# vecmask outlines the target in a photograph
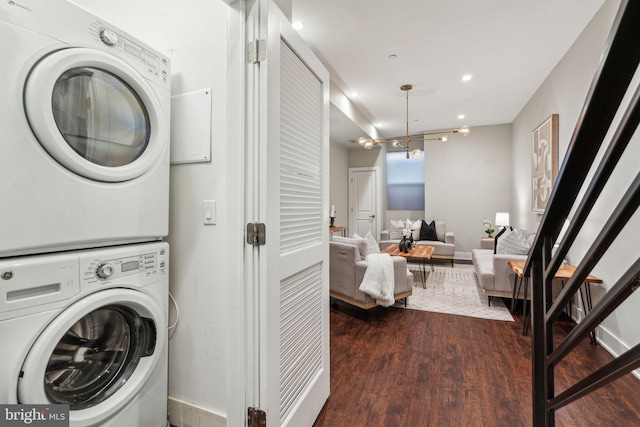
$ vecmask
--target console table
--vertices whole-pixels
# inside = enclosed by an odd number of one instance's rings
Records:
[[[588,275],[584,283],[584,295],[582,285],[579,289],[581,301],[586,315],[592,308],[592,302],[590,284],[603,284],[602,280],[592,275]],[[515,299],[519,293],[523,280],[523,274],[525,262],[519,261],[509,261],[508,264],[515,274],[512,301],[512,310],[513,312]],[[576,267],[568,264],[563,264],[557,271],[554,276],[554,280],[559,280],[564,287],[564,282],[569,280],[575,272]],[[523,335],[527,335],[528,331],[528,277],[524,277],[523,298]],[[595,331],[590,331],[590,340],[592,344],[596,344]]]
[[[340,232],[342,235],[342,237],[346,237],[346,227],[344,226],[333,226],[335,227],[330,227],[329,230],[330,234],[337,233],[335,232]]]

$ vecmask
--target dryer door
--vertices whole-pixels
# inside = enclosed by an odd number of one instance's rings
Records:
[[[166,363],[166,319],[163,311],[153,299],[141,292],[120,288],[104,290],[90,295],[71,305],[53,320],[38,337],[25,359],[18,385],[18,398],[21,403],[39,404],[47,402],[55,404],[69,404],[71,424],[91,425],[107,418],[127,404],[141,390],[159,363]]]
[[[24,100],[28,121],[40,144],[55,160],[74,173],[93,180],[107,182],[121,182],[136,178],[152,168],[167,148],[168,138],[167,118],[163,116],[159,100],[148,82],[133,68],[118,58],[103,52],[84,48],[71,48],[54,52],[42,59],[33,69],[26,83]]]

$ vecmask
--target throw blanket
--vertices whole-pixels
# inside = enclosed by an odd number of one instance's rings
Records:
[[[368,265],[363,278],[362,282],[359,287],[359,290],[367,294],[376,301],[379,305],[387,307],[395,304],[394,293],[394,275],[393,262],[391,258],[388,254],[381,254],[371,253],[366,258]]]

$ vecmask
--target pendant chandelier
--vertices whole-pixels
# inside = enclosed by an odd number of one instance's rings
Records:
[[[361,137],[357,141],[364,149],[371,149],[375,146],[382,143],[389,143],[396,148],[401,148],[405,150],[407,160],[411,157],[416,158],[422,157],[422,150],[418,149],[411,149],[411,142],[430,140],[437,140],[445,142],[449,139],[445,134],[449,133],[467,135],[470,133],[470,129],[465,126],[457,129],[453,129],[435,132],[427,132],[415,134],[409,134],[409,92],[413,86],[409,84],[405,84],[400,87],[401,90],[406,92],[406,134],[403,136],[397,136],[385,138],[381,138],[373,139]],[[443,135],[438,137],[428,137],[432,135]]]

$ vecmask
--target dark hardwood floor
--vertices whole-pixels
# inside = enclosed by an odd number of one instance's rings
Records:
[[[362,312],[340,303],[339,309],[331,308],[331,395],[313,426],[353,427],[452,426],[532,426],[531,379],[531,337],[521,335],[522,323],[521,316],[516,316],[516,322],[504,322],[393,308],[375,308],[368,313],[368,321],[364,320]],[[640,426],[640,381],[629,374],[556,412],[556,426],[615,427]],[[591,346],[587,338],[556,370],[556,392],[563,390],[588,373],[610,360],[611,356],[599,346]],[[567,320],[556,324],[557,335],[566,334],[574,324]]]

